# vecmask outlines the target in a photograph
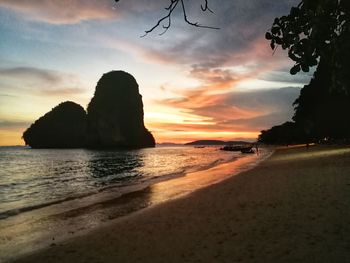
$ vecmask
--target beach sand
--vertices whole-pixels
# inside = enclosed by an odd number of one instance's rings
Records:
[[[204,188],[186,196],[150,207],[112,221],[108,224],[84,234],[62,242],[53,243],[51,247],[34,252],[19,259],[15,262],[193,262],[350,262],[350,147],[315,146],[308,149],[305,147],[277,150],[271,157],[252,169],[214,185]]]

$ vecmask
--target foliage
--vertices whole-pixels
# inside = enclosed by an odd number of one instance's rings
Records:
[[[295,109],[295,113],[293,118],[294,122],[287,122],[279,126],[275,126],[268,130],[262,131],[259,137],[259,141],[270,144],[286,144],[310,142],[317,142],[325,139],[335,141],[350,138],[350,107],[350,95],[344,93],[339,90],[334,90],[328,89],[332,82],[331,65],[321,61],[313,78],[308,85],[305,85],[301,91],[300,95],[294,103]]]
[[[294,144],[307,142],[310,141],[306,137],[302,129],[294,122],[286,122],[281,125],[278,125],[271,128],[267,130],[263,130],[259,136],[258,141],[262,143],[271,144]]]
[[[288,55],[296,64],[291,68],[290,73],[295,74],[301,70],[305,72],[309,71],[310,67],[317,65],[320,58],[328,61],[338,69],[348,64],[348,61],[343,61],[342,54],[344,51],[349,49],[349,41],[350,33],[349,28],[350,0],[304,0],[296,7],[292,7],[289,14],[275,19],[270,31],[266,33],[265,37],[270,41],[271,48],[274,50],[280,45],[283,49],[288,49]],[[342,80],[341,73],[336,79]],[[331,83],[341,85],[341,81]]]
[[[331,65],[322,61],[321,61],[316,72],[315,72],[314,77],[309,84],[304,86],[299,97],[295,102],[295,114],[293,118],[296,123],[301,126],[306,134],[318,140],[325,138],[337,139],[346,138],[350,138],[350,110],[350,94],[345,94],[338,90],[330,90],[329,87],[332,82],[332,77],[330,69]]]
[[[319,141],[325,138],[335,140],[350,138],[350,81],[350,28],[349,24],[350,6],[350,0],[303,0],[298,6],[292,8],[289,15],[276,18],[271,29],[265,36],[270,42],[271,47],[274,51],[279,45],[284,49],[288,49],[288,55],[296,63],[290,70],[291,75],[301,71],[308,72],[312,66],[318,66],[310,83],[304,86],[299,97],[294,103],[295,109],[294,122],[289,122],[262,132],[259,138],[262,142],[271,143],[287,143],[295,139],[297,134],[297,142]]]

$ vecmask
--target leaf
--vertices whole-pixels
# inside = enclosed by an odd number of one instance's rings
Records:
[[[282,45],[283,42],[281,38],[278,37],[274,40],[276,40],[276,44],[281,45]]]
[[[300,65],[298,64],[294,65],[290,70],[290,74],[292,75],[296,75],[300,70]]]
[[[276,35],[277,34],[279,33],[280,29],[281,28],[277,26],[273,26],[271,29],[272,34]]]
[[[265,37],[267,40],[271,40],[272,38],[272,34],[270,32],[266,32]]]
[[[294,17],[298,16],[299,14],[299,9],[295,7],[292,7],[290,13],[291,16]]]
[[[274,50],[275,48],[275,42],[272,40],[270,44],[271,49]]]
[[[306,64],[302,64],[301,67],[303,72],[309,72],[309,66]]]

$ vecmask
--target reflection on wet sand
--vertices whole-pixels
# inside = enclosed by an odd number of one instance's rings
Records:
[[[75,235],[79,235],[113,219],[121,217],[150,206],[159,204],[165,201],[183,196],[203,187],[214,184],[242,171],[246,170],[255,166],[258,160],[261,160],[271,153],[267,152],[261,156],[250,155],[232,162],[221,164],[207,170],[190,173],[185,176],[161,182],[156,183],[145,188],[134,188],[135,191],[121,195],[111,191],[106,191],[84,198],[70,201],[36,210],[17,216],[15,220],[8,221],[7,219],[0,221],[0,226],[2,234],[0,245],[1,250],[5,252],[0,256],[4,259],[9,258],[13,258],[13,255],[17,255],[20,250],[22,254],[27,253],[41,247],[54,246],[58,242]]]
[[[185,177],[176,178],[172,180],[161,182],[150,186],[151,192],[149,199],[151,204],[157,204],[174,198],[178,198],[199,189],[219,182],[231,176],[246,170],[250,169],[256,165],[258,160],[263,160],[255,155],[252,156],[248,156],[229,163],[225,163],[214,167],[207,170],[199,171],[187,174]],[[264,158],[269,154],[265,152]]]

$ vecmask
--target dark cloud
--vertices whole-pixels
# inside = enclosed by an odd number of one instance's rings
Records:
[[[21,78],[35,78],[54,84],[58,83],[62,81],[62,76],[56,72],[48,70],[31,67],[15,67],[11,68],[0,69],[0,76],[7,77],[11,77],[20,79]]]
[[[196,12],[189,12],[188,16],[194,21],[199,21],[203,24],[219,26],[220,30],[212,30],[187,27],[175,25],[167,33],[167,37],[171,39],[164,43],[160,43],[159,47],[150,49],[150,52],[157,52],[162,54],[167,60],[181,63],[194,64],[209,67],[218,67],[226,65],[242,64],[242,63],[261,58],[262,53],[258,54],[254,52],[256,42],[263,39],[269,56],[273,53],[269,49],[268,42],[264,40],[264,35],[267,30],[272,24],[275,17],[287,13],[293,5],[297,5],[299,1],[295,0],[285,0],[281,1],[265,0],[239,0],[235,1],[229,0],[224,0],[219,3],[215,1],[211,2],[212,9],[216,12],[213,14],[203,14],[196,16]],[[191,3],[190,9],[194,9],[199,10],[199,3],[196,1]],[[252,50],[255,57],[248,56]],[[181,12],[177,14],[181,17]],[[174,37],[175,33],[179,36]]]
[[[299,84],[305,84],[309,83],[312,77],[314,72],[314,68],[309,72],[307,73],[301,72],[295,75],[291,75],[289,71],[289,68],[285,68],[287,69],[276,71],[272,71],[262,75],[263,76],[259,76],[259,79],[263,80],[279,82],[287,82]]]
[[[284,121],[290,120],[294,112],[292,104],[298,96],[300,92],[300,88],[286,88],[265,90],[261,90],[245,92],[234,92],[222,95],[217,99],[218,103],[218,108],[216,109],[214,105],[208,109],[204,108],[193,109],[193,114],[203,114],[205,111],[207,117],[213,116],[217,121],[218,125],[228,125],[232,128],[245,128],[251,130],[259,130],[263,128],[266,128]],[[231,118],[229,115],[231,111],[232,113]],[[224,118],[220,118],[221,114]],[[234,111],[231,109],[234,107]]]
[[[61,88],[59,89],[45,89],[40,91],[41,94],[48,96],[54,96],[67,95],[80,94],[86,91],[82,88]]]
[[[48,96],[54,96],[70,94],[79,94],[84,92],[85,90],[82,88],[78,77],[73,75],[51,70],[43,69],[32,67],[12,67],[10,68],[0,68],[0,87],[4,89],[7,87],[11,87],[19,91],[25,89],[30,89],[33,94],[43,95]]]
[[[30,123],[29,122],[19,121],[1,121],[0,119],[0,129],[4,130],[13,129],[18,129],[20,128],[29,127]]]
[[[243,92],[233,92],[230,94],[225,94],[222,98],[221,103],[228,105],[235,105],[242,108],[246,108],[256,110],[263,108],[267,108],[274,109],[279,111],[284,110],[288,108],[292,108],[292,104],[297,97],[298,97],[300,92],[300,88],[290,87],[275,89],[259,90]]]

